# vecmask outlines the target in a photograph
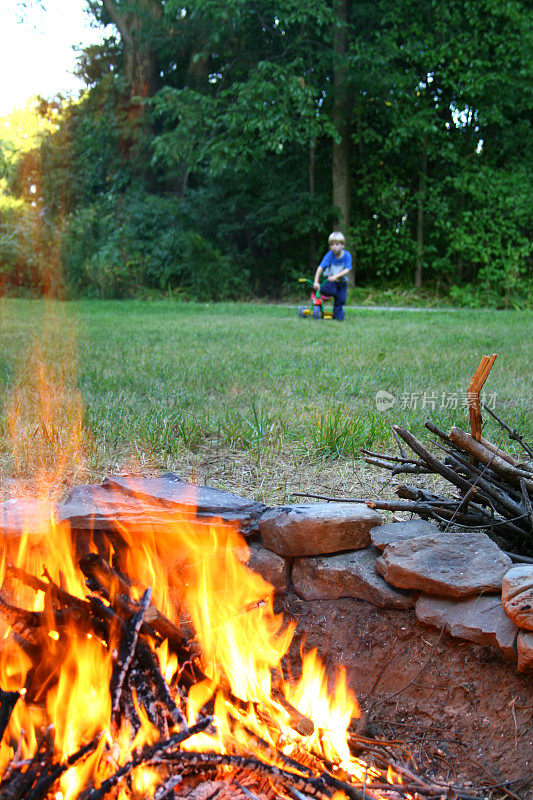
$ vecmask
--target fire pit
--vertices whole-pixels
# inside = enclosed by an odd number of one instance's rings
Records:
[[[248,546],[234,522],[191,518],[190,507],[171,512],[162,506],[157,514],[151,509],[151,523],[129,527],[118,519],[106,535],[76,534],[50,512],[38,531],[5,541],[0,606],[5,625],[0,658],[0,767],[2,800],[82,800],[190,797],[329,798],[471,797],[475,792],[459,788],[443,777],[424,778],[411,749],[402,740],[400,719],[390,719],[388,735],[371,736],[341,664],[345,645],[335,635],[351,612],[344,601],[310,615],[311,604],[302,605],[286,596],[276,609],[273,586],[247,568]],[[300,663],[294,656],[303,628],[319,646],[331,635],[330,650],[336,668],[327,670],[314,648],[308,648]],[[368,697],[385,675],[385,663],[365,692]],[[359,629],[358,647],[363,642],[371,614]],[[432,658],[438,658],[441,636],[431,642]],[[401,626],[396,627],[401,650]]]

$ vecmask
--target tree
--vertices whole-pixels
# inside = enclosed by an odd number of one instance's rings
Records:
[[[38,186],[42,225],[59,241],[74,291],[99,293],[128,294],[138,285],[203,294],[214,282],[200,286],[189,279],[185,259],[196,250],[203,253],[221,290],[232,296],[250,286],[258,293],[283,292],[308,260],[314,268],[317,236],[324,242],[331,226],[346,228],[350,246],[357,236],[358,282],[397,279],[417,286],[448,286],[468,279],[492,298],[499,292],[524,291],[530,268],[526,221],[530,133],[528,111],[526,8],[522,0],[482,0],[475,6],[465,0],[406,0],[401,9],[389,0],[284,1],[274,5],[264,0],[192,0],[186,7],[176,0],[89,0],[96,21],[114,23],[116,30],[103,44],[81,53],[79,71],[88,84],[80,103],[58,104],[56,129],[19,160],[10,184],[12,194],[31,204],[30,186]]]
[[[333,97],[332,120],[335,131],[332,148],[332,195],[333,205],[339,209],[339,215],[335,227],[348,230],[350,224],[351,196],[350,154],[351,150],[351,111],[349,85],[347,79],[346,57],[347,51],[347,30],[350,14],[351,0],[334,0],[333,38]]]

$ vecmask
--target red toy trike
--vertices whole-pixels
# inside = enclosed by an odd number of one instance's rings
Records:
[[[299,283],[309,283],[313,288],[311,294],[312,306],[298,306],[298,317],[311,317],[315,319],[333,319],[333,314],[329,311],[325,311],[325,302],[331,298],[327,297],[322,297],[319,289],[318,291],[314,289],[314,283],[312,280],[305,278],[299,278]],[[324,280],[321,285],[326,282]]]

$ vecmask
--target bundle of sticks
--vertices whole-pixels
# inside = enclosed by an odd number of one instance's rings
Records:
[[[353,754],[365,752],[372,763],[365,780],[356,780],[339,764],[332,764],[308,737],[314,732],[314,723],[283,699],[295,735],[290,757],[282,751],[282,740],[276,739],[276,722],[268,715],[268,708],[257,709],[271,737],[268,743],[258,732],[245,727],[248,744],[225,744],[225,753],[183,750],[182,743],[201,731],[215,735],[217,723],[210,700],[199,713],[194,724],[188,724],[185,713],[188,690],[197,681],[206,680],[193,632],[186,622],[178,626],[151,604],[151,589],[146,589],[139,600],[132,599],[129,582],[98,555],[88,554],[79,559],[90,593],[83,600],[70,594],[52,580],[46,570],[42,579],[14,566],[7,566],[7,589],[0,598],[0,612],[10,623],[11,631],[1,648],[17,646],[32,658],[33,667],[26,682],[24,702],[44,705],[46,693],[56,680],[63,654],[75,644],[74,637],[92,635],[113,654],[113,668],[109,688],[111,700],[111,727],[117,730],[127,719],[133,736],[140,726],[140,707],[160,734],[154,743],[130,750],[127,761],[118,766],[112,748],[103,730],[62,761],[55,751],[51,728],[44,728],[33,756],[25,759],[9,731],[9,719],[20,697],[19,691],[0,691],[0,741],[7,735],[14,754],[0,779],[1,800],[45,800],[57,796],[58,782],[65,771],[84,760],[99,748],[103,758],[118,768],[95,785],[90,778],[78,796],[83,800],[115,798],[120,787],[129,795],[128,781],[133,771],[142,764],[157,769],[158,782],[151,795],[158,800],[190,795],[190,788],[215,775],[233,786],[227,797],[245,797],[257,800],[280,797],[309,798],[329,798],[338,793],[354,800],[366,798],[437,797],[462,798],[461,790],[453,791],[447,783],[422,779],[409,749],[396,742],[365,738],[353,729],[348,742]],[[9,582],[20,582],[45,595],[45,611],[28,611],[9,603]],[[165,679],[152,644],[160,644],[164,638],[179,660],[179,668],[169,686]],[[391,767],[401,778],[402,786],[392,786],[388,778]],[[244,701],[230,697],[237,711],[248,706]]]
[[[501,447],[479,436],[479,440],[457,427],[452,427],[448,434],[430,421],[424,426],[437,437],[430,442],[444,455],[441,460],[407,430],[397,425],[392,426],[399,448],[399,456],[390,456],[367,450],[362,451],[367,463],[389,470],[393,475],[406,474],[438,474],[458,490],[453,497],[441,496],[415,486],[401,484],[396,490],[400,501],[370,501],[368,505],[381,509],[412,512],[424,518],[448,525],[481,528],[504,544],[511,553],[528,561],[533,554],[533,449],[516,430],[512,430],[489,407],[483,406],[489,412],[525,452],[525,459],[521,461],[505,452]],[[405,451],[403,443],[408,445],[415,457]]]

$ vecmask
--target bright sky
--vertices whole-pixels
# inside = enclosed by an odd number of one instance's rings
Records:
[[[42,9],[35,1],[29,10],[23,10],[18,0],[0,0],[0,115],[4,115],[14,109],[23,107],[30,97],[39,94],[48,99],[60,92],[79,92],[84,84],[72,75],[77,60],[72,45],[95,43],[102,40],[102,29],[90,28],[90,18],[85,12],[85,0],[44,0]]]

